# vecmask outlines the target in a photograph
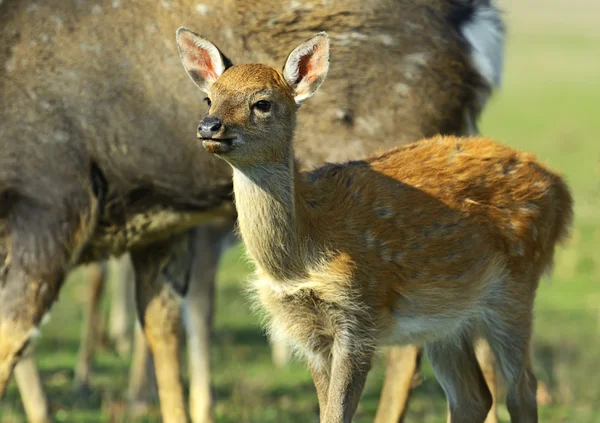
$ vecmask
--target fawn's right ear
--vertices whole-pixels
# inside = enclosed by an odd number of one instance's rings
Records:
[[[225,57],[215,45],[208,40],[184,27],[180,27],[176,33],[177,44],[183,65],[188,74],[200,89],[207,93],[210,91],[210,87],[220,76],[226,69],[232,65],[230,61]]]

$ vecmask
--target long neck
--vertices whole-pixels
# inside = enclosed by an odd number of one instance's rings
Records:
[[[238,168],[234,168],[233,178],[236,206],[238,213],[239,228],[248,252],[260,269],[279,281],[292,280],[304,275],[308,259],[306,231],[302,207],[298,202],[295,186],[295,161],[291,159],[283,163]]]

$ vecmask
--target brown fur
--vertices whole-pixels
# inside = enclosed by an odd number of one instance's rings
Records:
[[[331,70],[329,87],[299,112],[299,118],[306,131],[298,135],[298,152],[309,165],[355,157],[367,152],[438,133],[468,133],[493,85],[473,66],[470,47],[461,34],[461,12],[488,3],[453,0],[349,1],[288,3],[264,2],[208,1],[201,5],[191,1],[81,2],[6,0],[0,2],[0,101],[0,131],[0,224],[4,241],[0,247],[2,281],[0,320],[11,321],[20,309],[20,320],[36,316],[21,328],[28,333],[57,296],[65,273],[72,265],[155,244],[216,215],[231,214],[229,169],[196,148],[188,127],[201,107],[179,72],[170,35],[181,24],[199,25],[243,60],[273,61],[285,58],[290,40],[309,34],[317,27],[331,31],[339,60]],[[33,307],[30,299],[21,301],[23,278],[35,289],[49,285],[52,298]],[[18,345],[7,353],[11,359],[0,363],[0,373],[8,375],[20,352]],[[88,193],[105,190],[97,215],[91,212],[97,206]],[[20,275],[22,266],[45,275]],[[14,337],[27,341],[20,332]],[[45,308],[28,313],[31,307]],[[376,73],[372,63],[381,65]],[[94,181],[96,172],[103,177]]]
[[[572,217],[572,200],[565,182],[528,155],[483,138],[436,137],[395,149],[362,161],[325,166],[312,172],[300,171],[294,157],[293,132],[298,91],[279,72],[260,65],[234,65],[207,86],[203,75],[193,73],[202,67],[184,62],[188,72],[213,100],[209,115],[219,118],[222,124],[209,141],[212,148],[234,168],[234,186],[240,232],[257,270],[254,292],[268,315],[272,335],[287,338],[308,359],[318,393],[323,423],[351,422],[375,350],[380,344],[423,344],[447,396],[452,421],[484,422],[493,401],[475,357],[475,339],[483,334],[494,351],[508,385],[507,406],[513,422],[536,422],[535,381],[529,360],[533,300],[541,275],[551,268],[555,245],[566,238]],[[324,55],[323,65],[300,71],[314,93],[327,72],[328,50],[301,48],[303,56]],[[267,113],[254,108],[260,99],[272,102]],[[282,73],[299,62],[292,52]],[[232,140],[227,148],[215,147],[212,140]],[[318,34],[298,47],[314,44],[316,37],[326,41],[326,34]],[[198,36],[180,29],[178,39]],[[180,51],[184,59],[189,54],[185,48]]]

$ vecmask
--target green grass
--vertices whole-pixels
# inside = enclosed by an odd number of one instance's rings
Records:
[[[503,89],[489,104],[481,123],[482,132],[518,148],[534,152],[544,162],[563,173],[573,188],[576,216],[573,237],[567,246],[558,251],[554,276],[540,287],[536,304],[535,363],[538,377],[547,384],[554,399],[553,404],[540,407],[541,421],[554,423],[565,422],[587,423],[600,422],[600,210],[600,117],[598,103],[600,99],[600,33],[578,32],[575,24],[569,32],[555,32],[552,25],[536,23],[535,30],[521,26],[528,21],[521,15],[520,24],[509,33]],[[227,252],[218,280],[217,311],[212,352],[217,417],[220,422],[310,422],[316,401],[309,374],[303,364],[293,364],[285,369],[274,371],[267,342],[240,292],[248,270],[240,258],[241,247]],[[81,279],[76,278],[67,284],[38,345],[38,359],[57,422],[118,421],[122,418],[129,363],[107,348],[96,355],[93,394],[82,397],[73,393],[72,380],[86,289]],[[416,389],[405,422],[445,422],[445,399],[426,362],[422,382]],[[370,375],[357,413],[356,422],[363,423],[372,421],[384,375],[379,361]],[[0,422],[25,421],[16,386],[12,382],[0,410]],[[141,421],[160,421],[156,404]],[[504,406],[499,411],[504,422],[509,420]],[[532,13],[523,6],[519,13]]]

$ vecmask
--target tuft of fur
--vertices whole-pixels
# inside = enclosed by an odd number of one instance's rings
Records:
[[[505,35],[505,26],[501,18],[501,11],[490,1],[477,1],[471,6],[473,9],[470,17],[463,22],[460,31],[468,43],[471,49],[470,56],[472,64],[484,80],[488,83],[490,87],[500,87],[503,68],[503,59]]]

